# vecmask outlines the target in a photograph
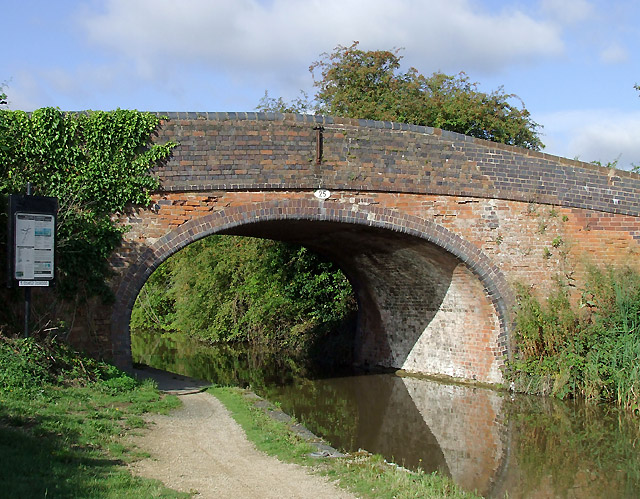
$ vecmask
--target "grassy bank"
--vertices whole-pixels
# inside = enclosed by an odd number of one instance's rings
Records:
[[[512,381],[516,390],[533,394],[552,395],[560,398],[582,397],[589,401],[614,403],[640,414],[640,273],[629,268],[602,268],[590,266],[584,288],[577,290],[559,279],[554,290],[544,301],[535,296],[530,287],[520,286],[518,290],[518,307],[516,313],[515,355],[507,370],[507,378]]]
[[[143,414],[147,412],[165,412],[180,405],[176,397],[162,397],[152,383],[140,383],[112,366],[79,356],[68,348],[51,341],[38,343],[32,339],[14,340],[0,336],[0,464],[0,494],[4,497],[78,497],[89,498],[190,497],[166,488],[160,482],[131,476],[125,464],[139,457],[134,450],[126,446],[123,436],[144,426]]]
[[[262,451],[275,456],[281,460],[309,466],[314,472],[325,475],[339,483],[344,488],[363,498],[446,498],[470,498],[476,496],[463,491],[448,478],[437,474],[430,474],[422,472],[412,473],[386,463],[380,456],[370,455],[364,452],[342,458],[318,459],[307,456],[312,450],[310,445],[302,440],[287,428],[286,424],[274,420],[261,409],[256,408],[250,400],[245,397],[242,389],[226,387],[214,387],[209,390],[231,411],[234,418],[242,427],[250,440]]]

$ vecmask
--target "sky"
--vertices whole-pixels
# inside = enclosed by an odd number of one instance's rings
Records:
[[[302,89],[312,96],[315,92],[309,65],[337,46],[359,41],[361,49],[401,49],[403,69],[413,67],[426,76],[438,70],[452,75],[463,71],[487,93],[502,87],[506,93],[517,95],[540,126],[546,153],[605,164],[616,160],[623,169],[640,163],[640,94],[633,85],[640,82],[640,3],[636,0],[127,0],[0,0],[2,57],[0,79],[9,98],[9,109],[29,111],[50,105],[66,111],[128,109],[147,111],[254,111],[266,90],[270,96],[294,99]]]

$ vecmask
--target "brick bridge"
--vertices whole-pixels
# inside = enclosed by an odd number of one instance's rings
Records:
[[[558,274],[581,283],[585,262],[632,263],[640,248],[640,176],[425,127],[385,122],[271,113],[170,113],[159,129],[156,140],[179,142],[170,161],[154,170],[161,180],[161,190],[153,195],[152,206],[124,215],[121,221],[132,226],[114,259],[116,303],[108,312],[88,309],[85,318],[95,332],[89,345],[87,336],[75,338],[77,344],[114,358],[121,366],[130,363],[129,319],[136,296],[151,272],[172,254],[196,240],[214,233],[263,237],[300,243],[336,261],[352,282],[359,304],[356,351],[359,363],[500,383],[502,366],[511,351],[513,284],[520,281],[544,294]],[[320,188],[330,191],[328,199],[318,199],[313,193]]]

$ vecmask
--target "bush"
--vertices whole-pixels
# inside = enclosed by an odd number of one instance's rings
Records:
[[[39,341],[35,338],[17,339],[6,338],[0,335],[0,385],[5,390],[19,390],[31,393],[41,392],[43,385],[81,386],[96,384],[109,393],[116,393],[134,388],[138,382],[112,365],[82,356],[66,345],[50,338]]]
[[[561,398],[582,396],[589,401],[612,401],[640,413],[640,274],[629,268],[598,267],[588,267],[586,282],[579,301],[572,305],[568,288],[560,282],[543,304],[525,286],[517,286],[518,307],[516,313],[516,354],[513,361],[508,365],[507,376],[519,390],[533,393],[550,394]]]
[[[106,392],[113,394],[125,392],[132,390],[138,385],[138,381],[131,377],[121,372],[118,376],[107,379],[101,382],[100,385]]]
[[[24,340],[10,341],[0,336],[0,385],[3,390],[20,390],[33,391],[45,383],[54,381],[50,371],[51,359],[46,353],[44,349],[31,338]]]

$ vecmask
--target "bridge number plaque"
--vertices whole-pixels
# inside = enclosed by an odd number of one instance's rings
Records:
[[[314,192],[314,197],[315,197],[320,200],[324,200],[329,198],[331,196],[331,192],[329,190],[323,189],[319,189]]]

